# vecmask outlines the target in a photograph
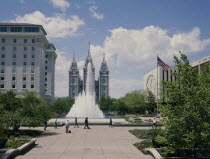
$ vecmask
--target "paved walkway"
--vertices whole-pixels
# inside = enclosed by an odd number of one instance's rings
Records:
[[[91,129],[83,129],[83,127],[78,128],[74,128],[73,129],[71,125],[72,134],[66,134],[64,126],[57,129],[52,128],[54,127],[49,127],[43,136],[39,137],[36,142],[37,146],[35,147],[23,156],[16,157],[16,159],[150,159],[154,158],[148,155],[144,155],[132,144],[140,141],[139,139],[128,132],[128,130],[137,128],[125,127],[116,127],[110,128],[107,126],[91,126]],[[42,127],[37,129],[43,129]]]

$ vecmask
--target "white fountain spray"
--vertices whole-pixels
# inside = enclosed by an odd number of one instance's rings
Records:
[[[74,104],[67,115],[67,117],[80,117],[97,118],[104,118],[104,114],[103,113],[99,108],[97,104],[95,103],[95,99],[94,82],[94,78],[90,62],[89,62],[87,66],[87,75],[86,88],[86,92],[84,92],[84,91],[75,98],[75,102]]]

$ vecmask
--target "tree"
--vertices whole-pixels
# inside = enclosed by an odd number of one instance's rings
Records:
[[[142,114],[145,113],[146,109],[146,104],[144,91],[142,90],[135,90],[135,91],[128,93],[121,99],[125,104],[126,106],[127,104],[128,110],[131,114],[132,113]]]
[[[71,107],[72,107],[74,103],[74,99],[70,99],[69,97],[58,97],[55,102],[51,107],[51,111],[59,115],[66,115],[69,111]]]
[[[119,100],[118,99],[115,105],[116,108],[115,109],[118,114],[126,115],[124,114],[128,112],[128,108],[126,104],[123,102],[125,101]]]
[[[100,107],[100,108],[104,113],[108,113],[109,112],[113,110],[111,110],[112,108],[113,103],[114,105],[115,99],[113,98],[102,96],[100,99],[99,103],[98,103]]]
[[[178,69],[178,71],[172,75],[176,77],[176,81],[170,82],[164,81],[163,83],[164,91],[168,93],[163,94],[163,97],[165,97],[165,104],[160,104],[160,110],[161,114],[165,117],[166,135],[166,139],[169,144],[165,149],[167,153],[175,152],[179,149],[185,148],[189,148],[194,150],[197,149],[209,148],[210,144],[210,71],[209,64],[207,67],[203,68],[201,72],[194,68],[190,65],[187,56],[181,53],[180,59],[174,56],[175,65]]]
[[[4,94],[1,94],[0,97],[0,102],[1,106],[0,108],[1,116],[1,120],[0,122],[3,123],[6,128],[12,127],[13,130],[17,130],[20,126],[21,122],[21,115],[20,111],[21,107],[22,107],[21,102],[19,98],[16,98],[16,94],[11,91],[9,91]]]
[[[154,94],[149,90],[147,89],[145,92],[146,107],[146,109],[148,112],[149,113],[155,113],[155,110],[157,106],[156,103]]]
[[[46,100],[45,102],[42,98],[35,96],[37,95],[33,92],[27,92],[24,97],[24,98],[21,99],[22,103],[21,115],[23,120],[22,121],[22,125],[26,125],[30,127],[34,127],[39,125],[43,123],[43,122],[48,120],[52,117],[52,113],[51,113],[49,105],[46,104]]]

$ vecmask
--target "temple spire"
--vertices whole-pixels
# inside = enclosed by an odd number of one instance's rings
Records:
[[[88,57],[86,58],[90,59],[91,59],[91,57],[90,46],[90,42],[88,42],[89,47],[88,52]]]
[[[75,51],[73,57],[73,62],[76,62],[75,57]]]
[[[105,62],[105,52],[103,55],[103,62]]]

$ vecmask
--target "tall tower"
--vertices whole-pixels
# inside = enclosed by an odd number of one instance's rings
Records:
[[[99,99],[100,101],[100,97],[103,96],[108,97],[109,95],[109,72],[107,64],[105,59],[105,55],[103,58],[103,59],[99,73]]]
[[[78,96],[80,87],[79,83],[80,85],[80,81],[79,72],[77,65],[77,61],[75,60],[75,56],[74,54],[73,60],[70,67],[69,74],[69,97],[72,98],[76,98],[74,97]]]
[[[93,64],[93,63],[90,51],[90,44],[89,42],[88,56],[87,56],[85,64],[83,70],[83,87],[84,91],[86,91],[86,87],[87,73],[87,68],[89,62],[91,65],[92,70],[93,74],[93,79],[95,79],[95,68]]]

